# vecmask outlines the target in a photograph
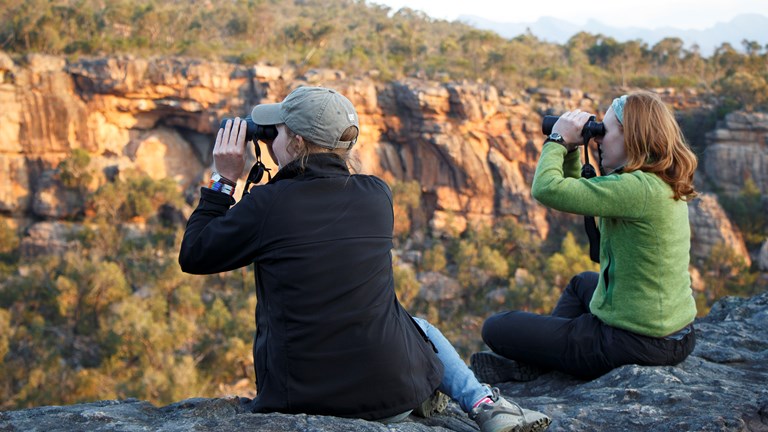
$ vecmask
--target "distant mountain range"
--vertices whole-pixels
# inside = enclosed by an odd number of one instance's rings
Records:
[[[744,51],[742,43],[744,39],[757,42],[764,47],[768,44],[768,17],[757,14],[743,14],[735,17],[728,22],[720,22],[709,28],[702,30],[688,30],[670,27],[661,27],[654,30],[634,27],[617,27],[604,24],[594,19],[590,20],[584,25],[578,25],[552,17],[543,17],[534,22],[514,22],[502,23],[471,15],[462,15],[457,19],[478,28],[493,31],[506,38],[511,38],[524,33],[529,29],[539,39],[560,44],[567,42],[570,37],[581,31],[609,36],[621,42],[639,39],[647,43],[650,47],[666,37],[680,37],[688,50],[696,43],[702,55],[709,56],[724,42],[729,42],[736,50]]]

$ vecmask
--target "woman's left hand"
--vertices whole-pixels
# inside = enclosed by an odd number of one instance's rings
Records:
[[[245,137],[247,129],[247,123],[238,117],[233,120],[228,120],[223,128],[218,131],[213,151],[214,167],[215,171],[225,178],[236,182],[242,174],[245,166]]]
[[[592,114],[577,109],[577,110],[567,112],[560,116],[559,118],[552,128],[552,133],[558,133],[563,137],[565,141],[563,144],[568,151],[572,151],[577,147],[584,144],[581,133],[584,126],[592,115]]]

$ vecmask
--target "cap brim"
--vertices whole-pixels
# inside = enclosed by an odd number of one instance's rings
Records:
[[[275,103],[273,104],[263,104],[255,106],[252,111],[251,117],[254,122],[259,125],[275,125],[284,123],[281,113],[282,103]]]

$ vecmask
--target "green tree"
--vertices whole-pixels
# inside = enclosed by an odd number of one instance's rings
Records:
[[[683,68],[692,76],[696,76],[696,85],[706,91],[711,92],[711,83],[713,82],[712,73],[712,69],[707,60],[701,54],[699,44],[694,44],[686,52],[683,58]]]
[[[125,298],[132,293],[121,268],[118,264],[109,261],[95,260],[77,251],[73,251],[65,253],[62,264],[61,273],[55,280],[55,285],[58,291],[57,297],[59,314],[68,319],[75,333],[91,334],[97,332],[100,326],[100,320],[109,306]]]
[[[463,287],[477,287],[480,281],[477,280],[474,269],[476,269],[478,258],[478,248],[473,242],[466,240],[459,240],[455,257],[455,261],[457,265],[457,279]]]
[[[500,251],[493,249],[487,245],[485,245],[480,248],[478,260],[478,267],[484,274],[488,278],[506,278],[509,273],[509,266],[505,258]]]
[[[80,149],[74,149],[69,157],[60,162],[58,166],[58,176],[63,185],[69,188],[85,191],[93,179],[93,173],[90,167],[90,155],[86,150]]]
[[[406,309],[410,308],[413,301],[419,293],[421,286],[416,277],[416,273],[412,267],[407,265],[396,265],[393,267],[395,284],[395,289],[398,299]]]
[[[664,75],[668,75],[677,74],[680,70],[681,61],[684,54],[684,43],[680,38],[674,37],[666,37],[654,45],[651,49],[651,57],[659,71]]]
[[[706,290],[706,305],[710,306],[721,297],[728,295],[735,295],[746,296],[756,294],[761,287],[756,284],[757,274],[750,272],[743,257],[734,252],[732,248],[722,242],[712,248],[710,255],[706,259],[704,267],[707,270],[704,275]]]
[[[589,255],[587,246],[580,246],[571,232],[568,232],[562,242],[560,251],[551,255],[546,261],[545,274],[552,285],[553,289],[558,290],[565,286],[569,279],[575,275],[587,271],[599,271],[599,265],[591,261]]]
[[[446,248],[442,242],[437,241],[431,248],[424,251],[421,268],[425,271],[441,272],[445,270],[447,265],[446,252]]]
[[[95,192],[90,201],[90,206],[94,209],[97,220],[106,220],[112,222],[124,222],[136,218],[147,219],[156,214],[159,208],[166,204],[177,208],[182,206],[182,198],[177,185],[172,182],[154,180],[145,174],[135,171],[127,171],[114,180],[103,185]]]
[[[744,236],[748,249],[759,247],[768,235],[768,201],[764,198],[762,193],[751,176],[748,176],[739,194],[735,196],[724,195],[720,195],[719,199],[722,203],[731,220],[737,225]]]
[[[533,271],[540,268],[543,260],[542,255],[543,247],[542,243],[536,236],[532,229],[521,224],[513,217],[506,217],[498,220],[494,225],[492,233],[494,246],[501,254],[507,258],[509,269],[525,268]]]
[[[494,45],[501,42],[501,38],[494,32],[481,30],[472,30],[460,36],[459,41],[463,52],[470,54],[472,66],[472,78],[477,79],[484,75],[480,73],[490,66],[494,66],[497,62],[488,62],[488,54]],[[495,71],[491,74],[491,78],[495,76]]]
[[[719,81],[719,88],[725,110],[743,109],[751,111],[768,108],[768,83],[764,77],[759,75],[754,75],[748,72],[742,71],[738,71],[733,74],[727,76]]]
[[[420,219],[421,193],[421,187],[419,183],[413,179],[409,181],[398,181],[392,186],[394,221],[394,233],[397,238],[404,241],[412,232],[412,224],[414,216]]]
[[[479,31],[464,23],[432,19],[420,12],[406,7],[396,11],[384,6],[348,0],[311,1],[282,3],[278,9],[273,2],[265,0],[221,2],[214,8],[191,7],[189,2],[69,0],[57,2],[8,0],[0,5],[0,49],[15,54],[38,52],[76,56],[83,54],[183,55],[250,64],[262,62],[296,67],[300,73],[310,67],[337,67],[351,74],[376,69],[381,80],[398,79],[409,75],[426,73],[429,78],[441,80],[483,80],[505,89],[522,89],[530,87],[576,87],[591,93],[613,92],[612,85],[669,86],[682,88],[694,85],[709,92],[719,80],[739,72],[763,77],[767,53],[756,41],[743,40],[744,53],[723,43],[709,59],[702,58],[697,47],[685,48],[679,38],[665,38],[650,48],[637,41],[619,42],[603,35],[577,34],[564,46],[541,41],[529,32],[506,40],[491,32]]]
[[[19,257],[19,249],[20,241],[19,236],[15,229],[11,228],[6,219],[0,219],[0,274],[10,271],[12,264],[16,263]]]
[[[730,43],[724,42],[716,49],[711,59],[711,63],[715,72],[713,79],[717,80],[725,76],[731,75],[740,70],[743,65],[744,56],[737,51]]]
[[[633,40],[620,44],[615,57],[611,63],[612,68],[621,78],[621,86],[626,87],[632,77],[639,74],[643,65],[646,61],[645,51],[647,53],[647,45],[639,40]]]

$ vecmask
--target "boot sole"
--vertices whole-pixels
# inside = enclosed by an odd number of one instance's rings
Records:
[[[470,361],[471,368],[479,381],[490,384],[512,381],[517,381],[524,382],[533,380],[543,374],[542,370],[536,367],[522,364],[516,361],[505,358],[497,354],[490,352],[479,352],[472,354]]]
[[[551,423],[551,419],[549,417],[545,417],[532,422],[527,424],[525,428],[525,432],[540,432],[546,430]]]

